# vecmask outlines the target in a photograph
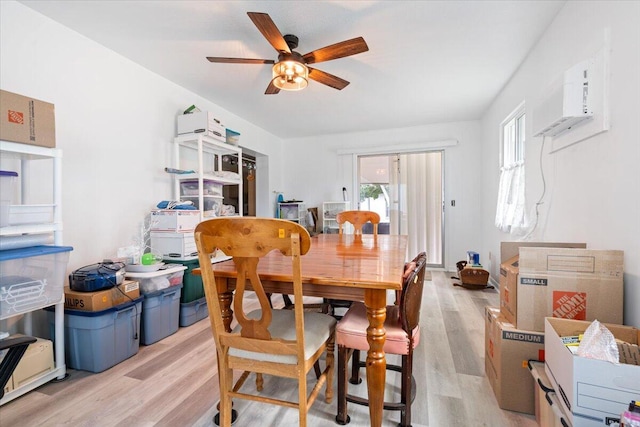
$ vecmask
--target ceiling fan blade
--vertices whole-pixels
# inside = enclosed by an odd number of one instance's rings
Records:
[[[273,80],[269,83],[269,84],[265,92],[265,95],[278,94],[280,90],[279,88],[274,85]]]
[[[356,38],[337,43],[308,53],[303,56],[305,63],[309,64],[322,62],[349,56],[368,51],[368,47],[365,41],[361,36]]]
[[[271,45],[279,52],[292,53],[281,33],[268,14],[255,12],[247,12],[248,15],[258,29]]]
[[[262,59],[235,58],[220,57],[206,57],[206,59],[213,63],[227,63],[250,64],[274,64],[275,62],[274,60]]]
[[[320,83],[327,85],[336,89],[341,90],[345,87],[351,83],[334,75],[333,75],[320,70],[308,67],[309,73],[309,78],[310,78]]]

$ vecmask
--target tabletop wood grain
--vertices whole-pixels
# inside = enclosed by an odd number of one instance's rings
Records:
[[[302,283],[318,285],[333,285],[372,289],[401,289],[403,269],[406,258],[407,236],[391,235],[365,235],[361,236],[329,234],[322,234],[312,238],[310,251],[302,257]],[[291,265],[289,260],[278,252],[274,251],[262,259],[258,268],[258,273],[263,280],[280,281],[290,280]],[[235,266],[231,260],[213,265],[214,274],[219,277],[235,277]]]

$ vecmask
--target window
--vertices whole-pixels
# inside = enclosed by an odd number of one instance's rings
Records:
[[[525,105],[523,101],[500,125],[501,149],[501,164],[495,224],[501,231],[513,233],[526,226],[525,211],[525,169],[524,165],[525,123]]]

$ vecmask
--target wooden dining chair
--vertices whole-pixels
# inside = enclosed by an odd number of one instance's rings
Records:
[[[293,222],[279,219],[234,217],[212,219],[201,222],[195,229],[195,235],[210,320],[217,351],[220,388],[220,426],[231,425],[232,399],[244,399],[299,409],[299,426],[306,426],[308,411],[323,386],[326,382],[325,399],[328,403],[333,399],[334,345],[336,320],[329,315],[303,311],[301,271],[301,257],[308,252],[311,243],[309,234],[305,228]],[[295,305],[294,310],[280,310],[271,308],[258,273],[258,266],[262,257],[275,250],[284,254],[283,262],[290,263]],[[241,390],[243,384],[251,372],[289,378],[297,380],[298,398],[296,402]],[[219,290],[209,256],[218,248],[233,259],[237,272],[236,286],[232,312],[222,312]],[[325,367],[311,392],[307,394],[307,374],[314,365],[326,352]],[[254,291],[261,308],[247,313],[243,304],[249,291]],[[238,323],[232,330],[228,330],[223,323],[223,316],[231,316]],[[233,370],[244,371],[234,385]]]
[[[349,223],[353,225],[355,235],[362,235],[364,224],[371,222],[373,229],[373,235],[377,237],[378,231],[378,225],[380,222],[380,215],[377,213],[372,211],[354,210],[348,210],[337,213],[336,216],[336,221],[338,224],[339,234],[343,234],[343,227],[345,223]],[[323,301],[323,307],[327,307],[326,311],[332,314],[338,321],[342,316],[335,309],[348,309],[352,302],[347,300],[325,299]]]
[[[400,305],[388,305],[384,327],[387,333],[383,351],[388,354],[397,354],[402,356],[402,366],[387,364],[386,369],[401,372],[401,389],[399,402],[384,402],[384,409],[401,411],[400,427],[411,427],[411,405],[415,396],[416,386],[413,377],[413,351],[419,342],[420,334],[419,320],[427,255],[416,257],[415,269],[409,264],[410,273],[404,280]],[[363,303],[356,302],[349,309],[336,328],[336,341],[338,345],[338,400],[336,422],[342,426],[351,421],[347,411],[347,402],[368,406],[368,399],[348,394],[347,371],[348,359],[352,357],[352,372],[350,381],[353,385],[360,383],[359,371],[361,367],[365,367],[365,363],[360,361],[360,351],[367,351],[369,347],[366,331],[369,325],[366,308]]]
[[[378,233],[378,225],[380,222],[380,215],[377,213],[372,211],[354,210],[347,211],[342,211],[336,215],[336,219],[339,229],[339,234],[343,234],[343,225],[347,222],[352,224],[354,228],[354,234],[362,234],[363,225],[368,222],[371,222],[373,229],[373,233],[376,237]]]

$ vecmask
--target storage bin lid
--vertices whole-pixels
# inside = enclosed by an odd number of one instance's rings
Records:
[[[78,310],[67,308],[64,309],[64,313],[70,315],[86,317],[96,317],[104,315],[111,312],[121,311],[130,307],[143,301],[144,297],[142,295],[130,301],[128,301],[111,307],[100,311],[92,311]],[[44,308],[44,310],[52,312],[55,310],[55,306],[51,306]]]
[[[68,246],[53,246],[41,245],[39,246],[35,246],[23,248],[4,250],[0,251],[0,261],[5,261],[24,258],[40,256],[72,251],[74,247]]]
[[[11,171],[6,171],[0,170],[0,177],[17,177],[19,173]]]

